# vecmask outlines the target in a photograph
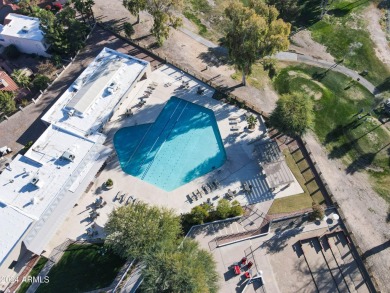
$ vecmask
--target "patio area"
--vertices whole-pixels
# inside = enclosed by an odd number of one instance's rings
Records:
[[[269,186],[256,157],[255,145],[267,139],[265,126],[262,118],[258,117],[258,122],[254,131],[248,131],[245,117],[249,114],[246,110],[221,102],[212,98],[214,91],[202,83],[188,75],[170,66],[164,65],[153,71],[146,79],[139,81],[109,121],[104,127],[103,132],[109,137],[104,144],[113,149],[113,136],[117,130],[125,127],[154,122],[169,98],[174,96],[210,109],[214,112],[226,153],[227,159],[223,166],[170,192],[165,191],[137,178],[123,172],[114,150],[104,168],[83,195],[78,204],[73,209],[71,214],[49,246],[54,247],[67,238],[75,239],[96,238],[104,237],[103,227],[110,212],[114,209],[122,205],[128,204],[135,200],[140,200],[147,203],[172,208],[179,214],[188,212],[195,206],[204,202],[215,203],[220,199],[225,197],[231,200],[237,200],[243,205],[259,203],[265,203],[269,208],[274,198],[300,193],[302,189],[296,180],[288,186],[280,186],[272,192]],[[97,199],[106,203],[94,213],[92,210]],[[106,189],[103,185],[109,178],[113,180],[113,189]]]

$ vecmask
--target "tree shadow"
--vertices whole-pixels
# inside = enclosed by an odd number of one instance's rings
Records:
[[[384,250],[390,247],[390,240],[389,240],[385,242],[384,243],[374,247],[370,249],[363,253],[362,258],[365,259]]]
[[[368,2],[370,0],[359,0],[348,4],[344,6],[329,10],[328,13],[330,15],[337,17],[343,17],[352,11],[353,9],[358,7]]]
[[[347,142],[339,146],[335,146],[331,151],[328,156],[330,159],[339,158],[343,157],[345,155],[354,148],[354,144],[356,143],[356,140],[352,140],[354,141]]]
[[[260,247],[263,248],[267,249],[267,252],[272,254],[277,253],[282,251],[288,246],[287,241],[302,232],[304,227],[303,226],[301,227],[292,229],[288,229],[285,231],[278,233],[277,233],[271,238],[263,243]]]
[[[203,52],[198,55],[198,58],[202,60],[207,66],[212,66],[219,67],[225,65],[231,65],[231,63],[228,58],[228,50],[224,47],[218,47],[214,48],[208,48],[208,52]]]
[[[324,143],[327,144],[334,141],[338,140],[343,134],[344,132],[344,126],[342,125],[337,125],[334,129],[327,133]]]
[[[375,158],[376,154],[377,153],[373,153],[369,152],[360,156],[349,165],[346,169],[346,173],[349,174],[353,175],[357,171],[365,169],[371,165]]]
[[[386,91],[389,91],[390,89],[390,77],[387,77],[384,81],[375,87],[374,92],[375,95],[382,93]]]

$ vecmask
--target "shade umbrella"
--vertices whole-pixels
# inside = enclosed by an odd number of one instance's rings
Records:
[[[332,219],[336,221],[339,220],[340,216],[339,218],[339,215],[334,213],[333,215],[332,213]]]

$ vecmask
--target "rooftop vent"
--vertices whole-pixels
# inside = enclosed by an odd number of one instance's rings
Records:
[[[28,27],[27,26],[23,26],[22,31],[24,33],[28,33],[29,31]]]
[[[30,183],[39,188],[41,188],[43,185],[43,181],[40,180],[38,174],[37,174],[31,179]]]
[[[65,151],[61,157],[69,161],[73,162],[75,158],[75,155],[69,151]]]

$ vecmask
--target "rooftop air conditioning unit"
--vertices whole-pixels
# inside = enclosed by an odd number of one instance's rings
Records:
[[[75,158],[75,155],[72,153],[68,151],[65,151],[62,156],[62,158],[63,158],[69,161],[73,162]]]
[[[43,182],[39,179],[39,177],[37,173],[31,180],[30,183],[39,188],[41,188],[43,186]]]
[[[23,26],[22,31],[24,33],[28,33],[28,31],[29,31],[27,26]]]
[[[73,116],[75,111],[76,110],[72,109],[68,111],[68,115],[71,116]]]

